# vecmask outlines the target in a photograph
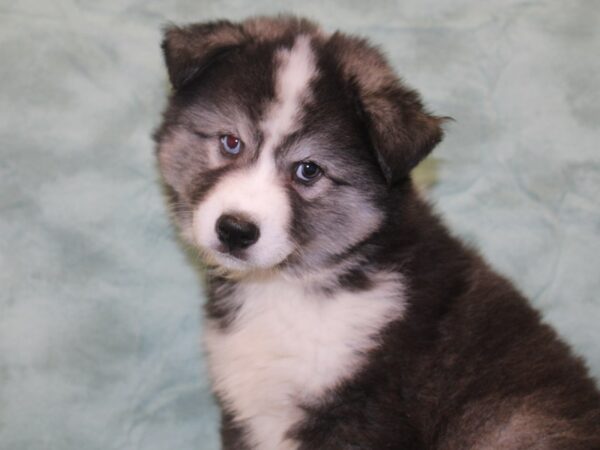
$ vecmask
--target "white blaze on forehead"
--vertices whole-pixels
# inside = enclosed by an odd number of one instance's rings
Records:
[[[316,74],[315,58],[310,43],[310,37],[303,35],[298,37],[290,50],[281,50],[276,56],[280,65],[276,79],[276,101],[267,112],[267,116],[261,127],[265,137],[265,142],[262,150],[263,154],[270,153],[283,138],[297,129],[300,110],[303,102],[308,97],[308,86]]]
[[[258,267],[266,268],[276,265],[285,259],[294,249],[289,233],[289,225],[291,218],[291,209],[288,196],[276,168],[274,150],[286,136],[297,130],[302,104],[308,97],[308,87],[316,72],[315,59],[310,44],[310,37],[302,35],[298,37],[291,49],[282,49],[275,54],[276,62],[279,66],[276,77],[276,97],[273,103],[267,108],[265,118],[259,125],[264,135],[264,140],[257,163],[243,169],[234,171],[221,179],[199,206],[194,215],[194,234],[196,242],[210,254],[218,247],[219,243],[214,226],[220,216],[227,213],[242,213],[252,219],[260,229],[259,241],[247,250],[248,260],[244,263],[213,254],[219,263],[234,269]]]

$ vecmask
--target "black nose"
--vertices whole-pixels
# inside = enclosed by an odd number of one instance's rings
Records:
[[[259,228],[253,223],[238,216],[226,214],[221,216],[217,221],[216,226],[216,231],[219,239],[226,247],[228,251],[244,249],[257,242],[260,234]]]

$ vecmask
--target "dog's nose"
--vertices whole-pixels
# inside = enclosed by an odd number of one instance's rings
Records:
[[[244,249],[257,242],[260,234],[259,228],[253,223],[238,216],[226,214],[217,219],[216,230],[219,240],[226,246],[228,251]]]

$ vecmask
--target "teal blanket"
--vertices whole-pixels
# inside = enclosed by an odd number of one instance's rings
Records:
[[[600,376],[600,7],[593,1],[446,0],[348,1],[296,0],[286,4],[261,0],[93,1],[3,1],[0,5],[0,444],[2,450],[214,450],[218,448],[217,410],[211,398],[200,347],[202,288],[191,258],[180,249],[166,217],[153,156],[152,130],[159,122],[168,87],[159,45],[162,24],[226,17],[232,19],[287,10],[314,18],[331,30],[339,28],[366,36],[382,46],[405,79],[424,94],[425,101],[437,114],[453,116],[446,138],[418,175],[429,196],[458,235],[480,248],[498,270],[510,277],[586,360],[596,377]]]

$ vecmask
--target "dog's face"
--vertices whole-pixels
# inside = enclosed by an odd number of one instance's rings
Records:
[[[208,263],[234,274],[278,268],[308,268],[319,270],[375,233],[386,218],[385,199],[391,185],[406,178],[411,168],[441,139],[440,120],[424,112],[417,95],[400,84],[380,54],[363,41],[337,34],[326,36],[310,22],[289,18],[249,20],[240,24],[221,22],[168,29],[163,46],[174,93],[157,136],[159,166],[172,201],[174,216],[185,238],[198,247]]]

